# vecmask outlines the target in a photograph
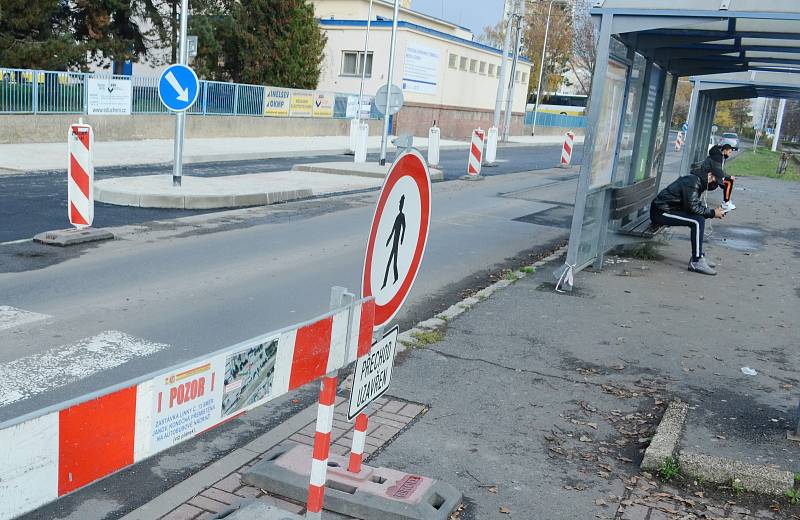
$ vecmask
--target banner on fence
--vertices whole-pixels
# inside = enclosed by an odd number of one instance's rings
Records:
[[[310,93],[303,93],[293,92],[291,98],[291,117],[312,117],[313,113],[314,99],[314,95]]]
[[[359,100],[358,96],[347,96],[346,118],[351,119],[358,117]]]
[[[266,89],[264,114],[270,116],[275,116],[288,117],[290,113],[290,109],[291,91],[287,89],[273,88]]]
[[[314,96],[313,117],[318,118],[332,118],[334,113],[335,96],[330,93],[318,93]]]
[[[437,89],[439,70],[440,54],[438,50],[423,46],[409,43],[406,49],[404,70],[403,77],[403,91],[423,94],[436,95]]]
[[[122,79],[89,77],[87,84],[87,98],[88,102],[87,111],[88,115],[131,115],[132,86],[130,79]]]

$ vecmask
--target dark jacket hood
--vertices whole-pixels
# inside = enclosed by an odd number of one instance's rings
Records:
[[[712,161],[707,159],[700,168],[692,168],[690,172],[691,175],[694,175],[700,179],[701,192],[708,190],[708,179],[707,172],[711,169],[707,167],[707,163]]]

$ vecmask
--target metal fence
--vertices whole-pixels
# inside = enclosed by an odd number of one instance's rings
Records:
[[[541,111],[537,113],[536,122],[537,126],[557,127],[568,128],[586,128],[586,116],[574,116],[549,113]],[[533,125],[534,114],[533,110],[526,113],[525,120],[525,125]]]
[[[158,89],[159,78],[154,76],[122,76],[82,73],[0,68],[0,114],[87,114],[89,107],[88,78],[108,78],[131,81],[131,103],[130,112],[134,114],[159,114],[170,113],[159,100]],[[265,93],[275,87],[201,80],[197,100],[189,110],[189,114],[206,115],[265,116]],[[333,96],[333,118],[347,118],[348,98],[358,94],[325,92]],[[324,92],[319,91],[289,89],[292,93],[315,95]],[[370,118],[379,119],[380,115],[372,98]]]

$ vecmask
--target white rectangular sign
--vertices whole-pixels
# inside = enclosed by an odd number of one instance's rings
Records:
[[[359,100],[358,96],[348,96],[347,100],[346,117],[350,119],[358,117]]]
[[[435,95],[437,91],[440,55],[438,50],[431,48],[413,44],[409,44],[406,48],[405,56],[402,91],[424,94]]]
[[[352,420],[373,401],[385,393],[389,388],[395,355],[399,327],[396,326],[391,330],[380,340],[373,344],[369,354],[358,359],[356,364],[348,411],[348,419]]]
[[[119,79],[104,77],[89,77],[87,86],[88,110],[88,115],[131,115],[132,86],[130,79]]]

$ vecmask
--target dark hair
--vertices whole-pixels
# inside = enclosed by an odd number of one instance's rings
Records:
[[[727,143],[721,146],[721,150],[723,151],[728,150],[732,150],[733,148],[733,146]]]

